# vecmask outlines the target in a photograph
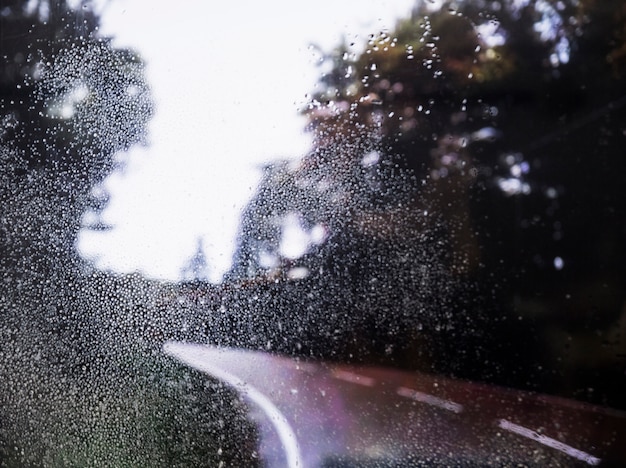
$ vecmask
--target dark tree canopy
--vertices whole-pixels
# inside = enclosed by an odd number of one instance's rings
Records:
[[[49,248],[58,255],[75,259],[74,246],[83,212],[88,208],[97,208],[98,200],[91,195],[92,190],[115,168],[115,155],[144,140],[147,120],[152,116],[152,103],[140,58],[132,51],[113,48],[109,39],[98,35],[99,20],[92,2],[40,1],[2,1],[0,18],[0,61],[0,120],[4,123],[0,132],[1,157],[0,194],[5,212],[5,220],[2,230],[3,247],[7,252],[2,262],[13,266],[23,260],[37,268],[37,263],[26,260]],[[16,234],[35,230],[32,240]],[[21,223],[31,224],[29,229],[19,228]],[[32,213],[32,217],[23,217],[24,212]]]
[[[91,183],[101,180],[112,167],[112,155],[144,139],[146,122],[150,118],[152,106],[147,85],[143,75],[143,64],[137,55],[131,51],[112,48],[109,39],[98,36],[98,21],[91,2],[83,2],[72,9],[66,2],[10,2],[2,7],[2,74],[0,78],[3,120],[9,124],[3,128],[3,141],[12,143],[21,154],[29,168],[54,166],[57,171],[72,170],[79,172]]]
[[[235,466],[253,466],[254,430],[246,419],[246,409],[230,391],[164,356],[159,346],[180,327],[181,310],[166,310],[158,301],[164,286],[136,275],[120,276],[92,270],[77,255],[75,244],[85,209],[102,210],[108,197],[98,185],[116,166],[117,154],[144,140],[147,123],[152,114],[152,101],[141,58],[133,51],[113,47],[111,40],[98,33],[99,20],[94,1],[36,0],[0,0],[0,275],[0,342],[0,466],[218,466],[223,463]]]
[[[622,1],[539,1],[445,2],[435,11],[425,2],[418,2],[410,18],[400,21],[392,31],[372,35],[363,50],[343,45],[326,55],[332,69],[323,75],[305,112],[318,149],[357,145],[364,130],[378,140],[382,162],[391,160],[398,170],[412,176],[405,179],[418,200],[430,199],[434,209],[455,226],[450,232],[452,242],[469,255],[459,260],[470,270],[488,262],[488,271],[499,271],[502,259],[509,278],[517,280],[519,290],[526,295],[524,272],[547,275],[545,286],[556,287],[552,258],[565,255],[571,275],[587,275],[591,260],[567,241],[586,237],[589,243],[615,242],[597,235],[597,225],[580,234],[578,218],[592,217],[599,196],[623,213],[618,180],[625,166],[619,151],[623,137],[621,123],[624,110],[624,60],[626,9]],[[617,235],[625,224],[612,215],[595,219]],[[327,164],[336,166],[344,157],[337,150]],[[352,150],[352,165],[358,165],[362,154]],[[597,185],[588,184],[584,177],[605,180]],[[576,204],[576,216],[566,212]]]
[[[290,288],[301,290],[293,310],[300,310],[304,296],[311,309],[332,311],[337,329],[359,328],[357,340],[340,335],[334,343],[354,340],[347,354],[393,342],[398,363],[416,363],[424,349],[435,349],[435,367],[521,386],[535,386],[580,396],[588,382],[602,382],[597,398],[608,398],[620,405],[610,380],[618,375],[621,388],[626,388],[620,372],[620,342],[593,338],[589,336],[610,336],[623,312],[626,256],[621,239],[626,238],[626,210],[620,182],[626,172],[624,159],[626,7],[622,1],[507,1],[443,1],[440,10],[418,1],[410,17],[399,21],[393,30],[372,34],[364,44],[342,44],[322,57],[320,79],[304,112],[314,141],[312,150],[297,165],[279,163],[267,167],[260,188],[243,215],[239,247],[230,279],[291,277],[294,269],[304,267],[309,277],[286,286],[283,298],[289,305]],[[285,218],[296,216],[306,232],[321,226],[325,234],[320,242],[311,241],[305,254],[297,259],[281,257],[280,246]],[[566,340],[593,341],[587,363],[571,357]],[[574,375],[566,389],[560,375]],[[269,251],[276,261],[262,264]]]

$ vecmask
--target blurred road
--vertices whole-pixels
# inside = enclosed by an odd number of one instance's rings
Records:
[[[423,374],[382,368],[349,366],[282,357],[267,353],[169,341],[163,348],[168,355],[233,387],[249,401],[253,419],[258,423],[261,437],[259,452],[267,467],[342,467],[451,465],[456,466],[507,466],[521,464],[525,466],[626,466],[626,412],[586,404],[560,398]]]

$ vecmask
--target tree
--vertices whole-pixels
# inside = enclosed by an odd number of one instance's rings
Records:
[[[3,263],[15,267],[21,260],[37,256],[50,249],[76,264],[74,245],[82,214],[90,203],[90,191],[115,167],[114,154],[144,140],[146,123],[152,114],[152,105],[140,58],[130,50],[113,49],[109,40],[97,35],[98,19],[91,2],[82,2],[73,9],[65,2],[14,2],[3,5],[2,26],[2,73],[0,77],[0,113],[4,124],[0,138],[2,145],[2,206],[14,208],[6,211]],[[32,238],[11,235],[11,231],[27,232],[37,226]],[[40,262],[28,262],[35,268],[45,266]],[[33,217],[23,217],[24,212],[32,213]]]
[[[197,242],[197,246],[195,252],[183,267],[181,270],[181,274],[183,281],[207,281],[209,277],[209,269],[204,252],[202,239],[200,237]]]
[[[534,216],[557,202],[545,199],[557,189],[584,185],[584,181],[564,180],[575,175],[566,159],[572,146],[563,145],[563,138],[582,125],[593,132],[603,123],[595,119],[609,112],[618,112],[622,102],[619,53],[623,46],[624,6],[619,2],[553,2],[539,0],[526,2],[494,2],[478,6],[473,2],[444,2],[441,9],[432,11],[426,3],[418,2],[411,18],[400,22],[394,31],[372,36],[363,53],[347,53],[343,44],[332,55],[333,71],[324,76],[306,113],[319,147],[333,135],[350,141],[351,133],[344,130],[360,125],[380,132],[383,150],[409,173],[415,175],[414,191],[424,192],[421,181],[428,181],[436,210],[455,223],[454,242],[467,248],[476,243],[469,220],[474,218],[484,230],[479,245],[491,245],[494,254],[488,270],[497,271],[499,258],[522,263],[505,265],[507,269],[530,270],[545,276],[550,268],[538,268],[517,254],[521,246],[507,240],[515,238],[520,225],[515,216]],[[559,251],[548,228],[542,233],[535,230],[524,247],[531,259],[537,252],[547,266],[550,252]],[[474,246],[461,262],[474,269],[483,260]],[[329,78],[351,69],[351,82],[340,83]],[[555,144],[561,145],[549,161],[542,153]],[[479,200],[488,198],[500,208],[487,207]],[[623,163],[612,153],[606,153],[621,168]],[[469,206],[465,201],[468,189],[471,193]],[[495,215],[489,223],[487,210]],[[543,236],[541,243],[534,236]]]
[[[245,410],[230,391],[206,381],[202,375],[178,365],[161,354],[158,346],[176,320],[157,306],[161,285],[135,275],[121,277],[92,270],[79,258],[74,247],[84,209],[102,207],[103,199],[93,190],[115,167],[115,154],[143,141],[153,104],[140,57],[130,50],[114,48],[110,39],[100,36],[94,1],[37,0],[33,1],[4,0],[0,1],[0,265],[0,305],[2,352],[0,359],[0,461],[7,466],[216,466],[222,463],[255,466],[251,456],[254,431],[246,419]]]
[[[331,290],[330,297],[310,308],[350,316],[347,327],[359,327],[361,339],[395,343],[427,338],[427,347],[440,346],[435,367],[510,384],[575,393],[590,382],[573,376],[567,389],[559,388],[568,358],[555,336],[564,331],[586,333],[615,322],[624,304],[624,250],[618,240],[626,231],[626,213],[620,186],[625,167],[623,156],[625,7],[622,2],[529,0],[492,2],[446,1],[436,10],[427,2],[417,2],[411,17],[399,21],[392,31],[371,35],[362,48],[342,44],[324,56],[323,73],[304,113],[315,144],[296,169],[262,186],[263,198],[271,201],[257,218],[253,202],[242,222],[258,243],[266,241],[256,223],[289,210],[297,212],[312,225],[321,224],[327,229],[326,241],[295,262],[312,270],[308,294]],[[619,363],[615,358],[601,361],[604,398],[612,391],[606,383],[619,373]],[[597,339],[593,353],[600,361],[603,344]],[[406,345],[401,353],[411,362],[414,349]],[[404,334],[386,334],[394,327],[413,330]],[[361,342],[352,348],[363,351],[368,344]],[[582,303],[597,308],[591,315]],[[474,347],[484,353],[469,357]],[[531,342],[538,355],[527,352]]]

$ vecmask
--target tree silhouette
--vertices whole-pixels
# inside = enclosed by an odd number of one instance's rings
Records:
[[[97,34],[98,19],[91,2],[83,2],[71,8],[67,2],[16,2],[2,2],[2,71],[0,77],[0,106],[3,125],[0,141],[2,145],[2,202],[6,210],[3,263],[14,266],[49,249],[73,263],[77,262],[74,247],[82,213],[91,205],[90,192],[115,166],[114,155],[143,140],[146,123],[152,114],[152,104],[143,74],[143,64],[136,54],[128,50],[114,49],[109,40]],[[11,232],[27,232],[36,226],[37,233],[32,237],[12,235]],[[35,268],[41,268],[45,262],[28,262]]]
[[[371,35],[361,49],[343,44],[323,56],[322,75],[304,112],[315,145],[298,167],[266,181],[244,215],[241,243],[249,248],[234,267],[243,272],[256,247],[277,234],[258,228],[271,219],[295,211],[310,225],[324,225],[327,239],[294,263],[310,269],[309,290],[302,281],[300,297],[315,297],[311,304],[334,329],[358,328],[361,341],[344,354],[366,351],[368,341],[403,343],[430,336],[427,347],[435,349],[436,368],[521,386],[537,385],[579,396],[587,381],[602,380],[604,398],[613,392],[607,383],[620,372],[617,358],[604,359],[602,339],[596,340],[592,355],[597,357],[595,376],[562,385],[559,375],[575,373],[559,337],[566,333],[592,333],[596,326],[604,330],[618,318],[624,303],[624,250],[618,240],[626,231],[626,213],[619,180],[623,178],[624,62],[626,12],[623,2],[530,0],[493,2],[445,1],[439,10],[418,1],[410,17],[399,21],[393,30]],[[410,346],[400,345],[409,362],[419,360]],[[334,314],[349,317],[341,326],[328,318]],[[528,353],[529,342],[538,354]],[[612,343],[616,356],[620,343]],[[464,360],[479,349],[487,350]],[[613,393],[612,404],[621,404]]]
[[[0,363],[0,465],[13,466],[217,466],[221,463],[255,466],[250,457],[255,434],[245,418],[245,409],[228,391],[164,357],[158,347],[174,326],[176,309],[167,317],[158,303],[162,286],[135,275],[120,277],[91,270],[74,250],[84,210],[101,208],[106,201],[96,187],[116,167],[115,154],[143,141],[153,104],[140,57],[130,50],[114,48],[110,39],[98,34],[99,19],[94,2],[54,0],[19,1],[1,0],[0,5],[0,239],[0,311],[3,348]]]
[[[181,270],[181,274],[183,281],[207,281],[209,278],[209,265],[207,264],[206,257],[204,253],[203,243],[200,237],[197,242],[196,251],[185,264]]]

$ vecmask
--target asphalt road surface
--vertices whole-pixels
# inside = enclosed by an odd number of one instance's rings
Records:
[[[233,387],[249,402],[252,417],[259,426],[260,438],[259,454],[267,467],[369,467],[450,466],[626,466],[626,412],[544,395],[418,373],[381,368],[342,365],[288,358],[262,352],[223,348],[188,343],[168,342],[163,350],[172,357]]]

